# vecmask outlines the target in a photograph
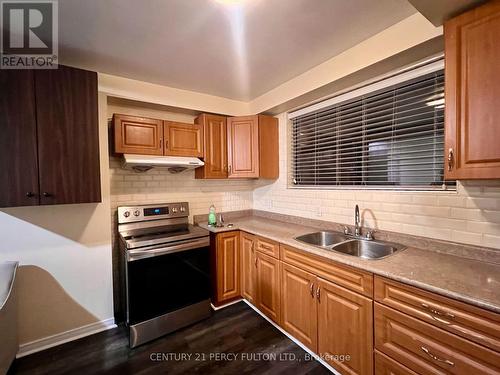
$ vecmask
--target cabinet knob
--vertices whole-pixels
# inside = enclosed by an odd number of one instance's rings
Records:
[[[447,161],[448,167],[448,171],[451,171],[453,167],[453,149],[449,147]]]
[[[47,192],[43,192],[43,196],[46,197],[52,197],[53,195],[52,194]]]
[[[27,192],[26,195],[26,197],[31,198],[31,197],[35,197],[36,194],[32,192]]]
[[[228,173],[231,174],[231,173],[232,168],[230,164],[228,167]]]
[[[321,294],[320,290],[320,286],[319,285],[316,291],[316,297],[318,301],[319,302],[320,302],[320,298]]]

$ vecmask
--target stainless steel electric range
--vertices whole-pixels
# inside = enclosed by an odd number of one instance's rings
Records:
[[[188,223],[189,207],[187,202],[118,208],[118,229],[120,237],[121,262],[123,274],[122,289],[124,293],[124,310],[126,314],[126,322],[130,331],[130,347],[134,347],[207,317],[211,315],[210,297],[209,256],[209,231]]]

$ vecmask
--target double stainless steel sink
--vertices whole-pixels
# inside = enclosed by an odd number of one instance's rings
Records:
[[[327,231],[321,231],[307,234],[301,236],[295,237],[296,240],[304,243],[345,254],[367,259],[380,259],[388,256],[405,249],[405,246],[399,244],[376,240],[369,240],[355,237],[337,232]]]

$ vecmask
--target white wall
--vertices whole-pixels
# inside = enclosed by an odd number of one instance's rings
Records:
[[[108,142],[106,115],[106,97],[99,94],[101,183],[102,195],[102,203],[92,204],[27,207],[4,209],[0,210],[0,261],[9,260],[20,260],[21,267],[19,271],[19,294],[20,312],[19,329],[21,345],[93,323],[113,318],[112,298],[111,247],[111,224],[109,218],[110,204],[109,179]]]
[[[259,187],[253,192],[253,208],[262,210],[353,225],[355,204],[359,205],[362,212],[363,224],[373,228],[475,245],[480,245],[500,249],[500,181],[483,181],[458,183],[457,192],[402,192],[380,191],[288,189],[287,178],[290,146],[287,139],[290,126],[285,113],[278,116],[280,132],[280,176],[278,180],[269,184],[261,182]]]

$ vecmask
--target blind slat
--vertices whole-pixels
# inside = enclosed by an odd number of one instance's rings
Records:
[[[434,187],[444,185],[444,80],[443,69],[384,89],[376,92],[293,118],[292,123],[292,161],[290,170],[292,181],[296,186],[313,187],[360,185],[372,185],[394,187],[421,186]]]

